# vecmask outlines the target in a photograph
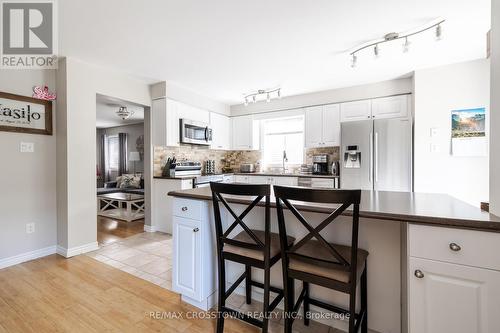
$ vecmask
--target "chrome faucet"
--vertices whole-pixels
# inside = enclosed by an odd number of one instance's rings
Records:
[[[287,153],[286,155],[286,150],[284,150],[283,153],[282,163],[283,173],[286,173],[286,169],[285,162],[288,162]]]

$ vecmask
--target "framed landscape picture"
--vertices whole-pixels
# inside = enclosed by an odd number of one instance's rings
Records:
[[[48,135],[52,135],[52,102],[44,100],[2,92],[0,92],[0,131],[5,131],[23,133]]]
[[[476,108],[474,109],[453,110],[451,113],[451,125],[452,147],[452,154],[455,156],[473,157],[471,156],[487,156],[486,121],[486,113],[485,108]]]

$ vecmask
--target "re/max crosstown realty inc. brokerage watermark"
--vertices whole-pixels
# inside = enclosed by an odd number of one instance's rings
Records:
[[[46,69],[57,68],[57,19],[56,0],[33,0],[29,1],[16,0],[0,0],[1,39],[0,48],[0,68],[23,69]]]

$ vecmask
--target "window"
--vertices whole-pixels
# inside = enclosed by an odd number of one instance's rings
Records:
[[[108,169],[111,171],[117,171],[119,167],[119,140],[117,135],[112,135],[114,136],[109,136],[107,139],[107,150],[108,152],[107,157]]]
[[[285,150],[288,160],[287,164],[298,165],[303,164],[304,155],[303,151],[304,143],[304,116],[296,116],[292,117],[263,120],[262,123],[263,147],[263,163],[265,166],[282,165],[284,152]]]

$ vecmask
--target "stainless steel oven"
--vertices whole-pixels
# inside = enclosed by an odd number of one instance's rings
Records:
[[[187,119],[180,119],[180,142],[182,143],[204,145],[210,145],[212,141],[212,129],[208,124]]]

